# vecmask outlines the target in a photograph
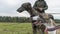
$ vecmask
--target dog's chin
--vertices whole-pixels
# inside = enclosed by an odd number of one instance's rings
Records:
[[[22,11],[21,10],[17,10],[17,12],[21,13]]]

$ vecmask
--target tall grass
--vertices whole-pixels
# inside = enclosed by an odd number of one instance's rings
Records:
[[[0,34],[32,34],[32,24],[30,23],[9,23],[11,22],[5,23],[3,22],[2,24],[0,21]],[[60,34],[60,29],[58,32],[57,30],[57,34]]]
[[[32,34],[32,30],[31,23],[0,23],[0,34]]]

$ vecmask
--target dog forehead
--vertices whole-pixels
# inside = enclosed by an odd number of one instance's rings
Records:
[[[32,5],[29,3],[30,2],[26,3],[23,3],[22,6]]]

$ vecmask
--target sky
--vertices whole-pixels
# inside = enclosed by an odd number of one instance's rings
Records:
[[[0,16],[12,16],[25,17],[30,17],[29,13],[27,11],[21,12],[23,13],[19,13],[16,11],[23,3],[27,2],[30,2],[32,5],[33,6],[36,0],[0,0]],[[60,13],[60,0],[45,0],[48,6],[48,9],[44,12],[49,13]],[[53,15],[55,19],[60,19],[60,14],[51,14]]]

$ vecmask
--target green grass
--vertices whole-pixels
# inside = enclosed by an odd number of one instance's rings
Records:
[[[32,34],[32,24],[30,23],[13,23],[7,22],[3,23],[5,22],[0,22],[0,34]],[[59,32],[59,31],[58,30],[58,32]],[[58,33],[57,32],[57,34],[58,34]]]
[[[0,23],[0,34],[32,34],[32,27],[31,23]]]

